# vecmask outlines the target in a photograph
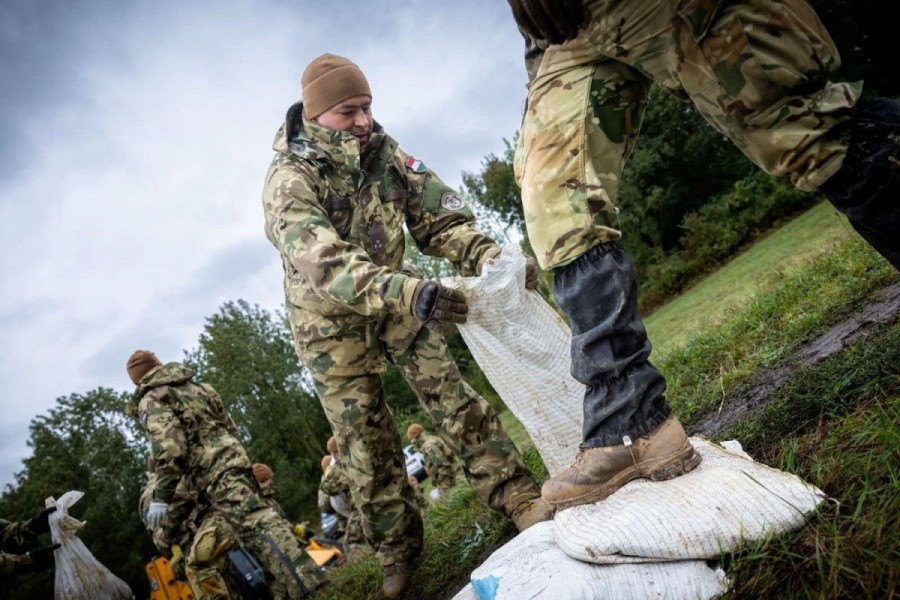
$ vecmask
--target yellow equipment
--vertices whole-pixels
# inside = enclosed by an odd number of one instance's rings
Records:
[[[172,570],[170,560],[163,556],[156,556],[144,566],[150,585],[150,600],[194,600],[195,596],[187,582],[177,579]],[[173,549],[173,560],[181,557],[181,549],[176,545]]]
[[[340,549],[334,546],[316,541],[313,537],[314,531],[305,523],[300,523],[295,526],[293,533],[301,542],[305,544],[304,550],[314,561],[318,567],[328,567],[341,565],[345,558]]]

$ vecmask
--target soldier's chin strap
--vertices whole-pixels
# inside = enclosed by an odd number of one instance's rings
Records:
[[[262,534],[279,560],[288,571],[299,587],[304,598],[308,597],[309,593],[308,589],[302,581],[294,566],[287,557],[281,550],[269,534]]]

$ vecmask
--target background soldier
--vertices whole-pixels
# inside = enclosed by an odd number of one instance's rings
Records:
[[[338,457],[331,455],[331,461],[324,473],[320,485],[320,491],[327,495],[332,508],[345,519],[344,530],[344,551],[348,555],[362,551],[367,552],[372,549],[365,536],[362,513],[355,504],[350,493],[350,484],[344,467]]]
[[[436,497],[442,496],[447,490],[456,485],[458,477],[461,473],[456,457],[448,444],[438,436],[426,433],[421,424],[413,423],[407,429],[407,438],[424,457],[426,471],[431,481],[433,487],[432,492],[437,491]]]
[[[49,525],[49,516],[57,507],[44,508],[28,521],[12,522],[0,518],[0,579],[5,580],[16,574],[31,573],[55,566],[53,553],[61,544],[54,544],[37,547],[38,536],[50,532]]]
[[[224,569],[225,554],[236,536],[260,563],[266,573],[271,592],[277,597],[290,598],[305,597],[309,591],[324,583],[324,577],[298,544],[291,529],[271,500],[264,498],[252,474],[252,465],[237,435],[237,431],[215,390],[207,384],[197,384],[192,381],[193,371],[178,362],[162,365],[153,353],[138,350],[127,361],[129,378],[138,386],[136,392],[140,420],[150,435],[154,451],[156,486],[151,494],[145,520],[150,528],[165,527],[164,539],[172,540],[173,519],[166,519],[176,498],[177,485],[182,478],[189,478],[192,488],[207,499],[215,510],[204,522],[208,526],[198,531],[185,567],[193,569],[207,569],[212,565],[220,572]]]
[[[299,357],[309,369],[344,460],[353,498],[364,514],[368,537],[374,543],[385,574],[384,593],[393,598],[405,587],[422,544],[422,524],[405,471],[399,432],[385,400],[381,377],[389,356],[410,385],[435,426],[453,440],[478,495],[491,506],[511,516],[520,530],[552,516],[493,409],[463,381],[440,332],[465,319],[468,308],[461,293],[403,272],[405,224],[420,250],[431,256],[444,256],[462,275],[474,275],[500,251],[495,242],[474,227],[474,217],[464,201],[419,160],[403,152],[372,118],[370,85],[358,67],[345,58],[327,54],[312,61],[302,75],[303,101],[291,106],[274,142],[275,156],[266,177],[263,198],[267,237],[281,254],[288,313]],[[529,265],[529,285],[536,285],[536,269]]]
[[[637,288],[630,259],[621,246],[615,198],[625,160],[636,140],[650,86],[653,82],[690,99],[705,119],[729,137],[749,158],[770,174],[787,175],[799,189],[820,190],[894,266],[900,268],[900,227],[898,205],[898,149],[900,109],[894,100],[860,100],[861,84],[828,83],[825,76],[839,65],[838,51],[806,1],[638,0],[624,3],[607,0],[509,0],[515,19],[526,36],[526,64],[531,78],[525,115],[514,161],[530,240],[542,267],[554,269],[554,296],[572,324],[573,376],[585,384],[583,444],[575,465],[545,482],[542,497],[559,508],[601,500],[635,477],[666,479],[692,469],[699,461],[664,396],[666,381],[649,361],[650,345],[636,307]]]

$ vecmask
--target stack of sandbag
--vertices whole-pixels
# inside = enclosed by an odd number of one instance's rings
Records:
[[[713,598],[727,591],[727,576],[715,562],[720,555],[763,538],[800,527],[826,496],[795,476],[753,461],[736,442],[723,443],[723,447],[697,437],[690,439],[704,460],[693,472],[665,482],[632,481],[602,502],[561,510],[552,522],[539,524],[520,534],[473,571],[470,584],[456,596],[456,600],[501,600],[536,599],[572,600],[597,598],[691,600]],[[508,246],[480,277],[452,281],[467,294],[470,307],[468,322],[458,328],[476,360],[507,406],[524,425],[552,476],[570,465],[581,439],[583,386],[570,376],[569,329],[539,294],[524,289],[525,259],[518,247]]]

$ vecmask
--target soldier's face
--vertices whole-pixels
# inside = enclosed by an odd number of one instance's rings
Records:
[[[319,125],[335,130],[348,132],[358,139],[361,147],[367,143],[372,132],[374,123],[371,111],[371,97],[364,95],[359,95],[343,101],[318,116],[315,120]]]

